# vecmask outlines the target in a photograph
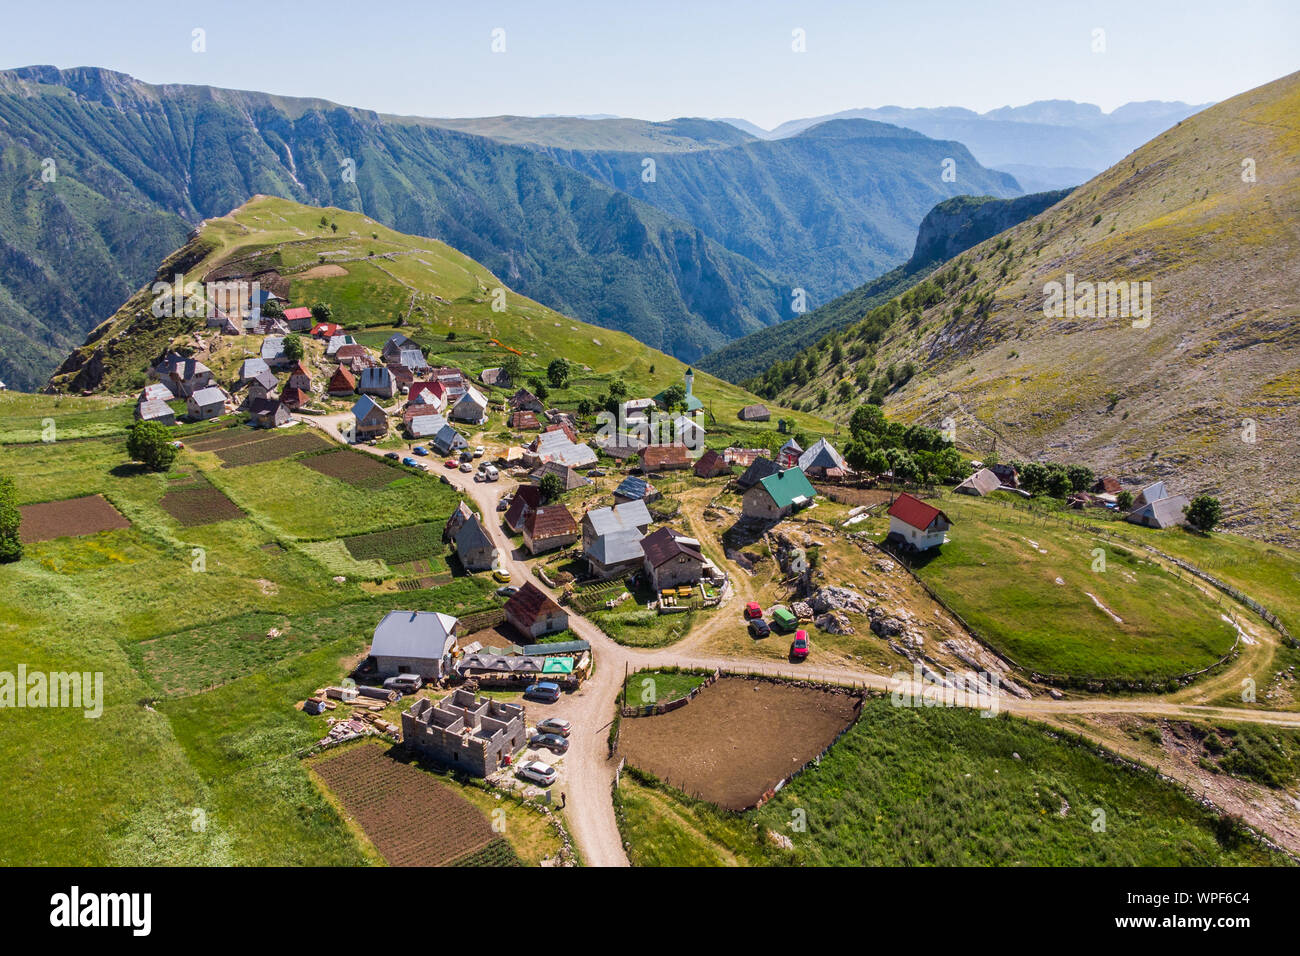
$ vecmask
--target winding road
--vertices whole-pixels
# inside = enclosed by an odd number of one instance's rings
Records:
[[[679,642],[667,648],[641,649],[618,645],[589,620],[569,609],[570,630],[592,645],[596,664],[592,676],[577,690],[545,709],[545,716],[559,715],[574,722],[575,728],[558,787],[565,793],[565,818],[586,866],[628,866],[628,860],[613,810],[612,790],[617,759],[609,759],[607,740],[617,694],[626,670],[667,666],[718,668],[860,686],[879,691],[900,691],[919,696],[929,685],[898,681],[890,676],[848,666],[786,665],[737,657],[716,657],[696,650],[708,631],[700,627]],[[1057,700],[1046,698],[1020,699],[1004,695],[996,699],[966,700],[962,705],[1045,719],[1075,715],[1122,714],[1256,723],[1300,729],[1300,712],[1274,711],[1218,706],[1195,702],[1206,697],[1205,688],[1194,686],[1169,697],[1086,698]],[[504,531],[496,511],[499,499],[517,484],[504,478],[499,483],[475,482],[472,474],[448,470],[441,476],[477,506],[486,519],[484,525],[516,582],[529,581],[558,599],[558,595],[538,580]],[[302,418],[342,443],[341,426],[350,413]],[[723,603],[732,604],[748,599],[746,573],[734,567],[727,569],[737,587]],[[1214,684],[1220,688],[1235,684],[1250,661],[1242,661],[1216,677]],[[360,444],[354,447],[379,456],[390,450]],[[430,476],[441,461],[429,458]]]

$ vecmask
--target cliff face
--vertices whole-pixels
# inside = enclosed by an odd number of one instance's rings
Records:
[[[937,204],[924,218],[919,228],[913,253],[906,267],[910,272],[951,259],[968,249],[1034,216],[1065,198],[1072,190],[1065,189],[1005,199],[988,196],[960,196]]]
[[[924,216],[914,242],[912,257],[905,263],[806,314],[743,337],[704,357],[697,363],[701,368],[734,382],[746,382],[803,349],[811,348],[825,337],[851,326],[874,308],[918,283],[934,266],[1031,217],[1066,197],[1071,190],[1062,190],[1001,200],[992,196],[959,196],[938,203]]]

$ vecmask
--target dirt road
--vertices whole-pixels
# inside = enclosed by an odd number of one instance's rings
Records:
[[[851,667],[770,662],[705,654],[695,649],[707,632],[700,630],[670,647],[654,649],[628,648],[613,642],[593,623],[570,609],[570,626],[576,636],[591,643],[596,661],[593,676],[577,691],[544,710],[573,721],[575,728],[558,788],[566,794],[566,822],[587,866],[628,866],[628,861],[613,811],[612,788],[616,760],[609,760],[607,741],[616,697],[626,670],[672,665],[737,671],[855,685],[879,691],[904,692],[919,697],[926,688],[920,683],[895,681],[891,676]],[[996,702],[988,699],[958,701],[959,706],[1001,710],[1049,721],[1075,714],[1125,714],[1220,720],[1300,728],[1300,713],[1241,709],[1190,702],[1187,690],[1171,698],[1144,697],[1022,700],[1003,695]],[[505,533],[496,509],[499,499],[518,484],[505,478],[498,482],[474,482],[473,475],[457,471],[435,472],[440,460],[430,458],[430,477],[442,476],[480,508],[486,528],[517,586],[528,580],[558,599],[558,595],[537,579]],[[735,567],[727,568],[735,583],[731,607],[716,611],[709,620],[718,621],[749,598],[752,589],[746,573]],[[349,413],[303,419],[342,443],[341,427]],[[387,451],[362,444],[359,449],[381,456]],[[1233,681],[1240,668],[1232,667]]]

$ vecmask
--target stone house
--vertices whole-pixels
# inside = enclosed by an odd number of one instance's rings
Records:
[[[421,697],[402,715],[403,745],[419,755],[476,776],[485,777],[503,766],[505,758],[514,756],[526,743],[525,709],[522,705],[477,696],[467,689],[459,688],[437,703]]]

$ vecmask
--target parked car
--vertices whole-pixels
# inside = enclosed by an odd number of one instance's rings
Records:
[[[460,453],[459,458],[460,462],[471,462],[473,459],[473,453],[467,449]]]
[[[767,622],[761,618],[756,618],[749,621],[748,630],[751,637],[758,639],[764,638],[770,635],[771,629]]]
[[[549,765],[540,761],[524,761],[517,767],[517,774],[544,786],[548,786],[554,783],[557,778],[557,771]]]
[[[492,575],[497,581],[505,583],[509,582],[511,579],[511,573],[508,568],[503,567],[493,568]]]
[[[496,509],[499,512],[503,512],[508,510],[510,503],[510,499],[506,497],[499,500]]]
[[[423,679],[417,674],[401,674],[387,679],[382,683],[386,690],[395,690],[403,694],[411,694],[419,691],[423,685]]]
[[[605,470],[597,467],[588,470],[586,473],[588,477],[604,477],[606,474]]]
[[[448,459],[443,463],[447,469],[454,469],[458,467],[458,462],[454,459]]]
[[[801,629],[797,631],[791,646],[790,654],[792,659],[797,660],[803,660],[808,657],[810,650],[810,644],[806,631]]]
[[[394,460],[398,460],[400,457],[398,453],[394,452],[386,453],[384,457]]]
[[[511,586],[504,586],[497,589],[496,593],[500,596],[507,598],[512,597],[518,590],[518,588]]]
[[[488,482],[494,482],[499,480],[499,471],[497,467],[493,465],[488,465],[484,470],[485,477]]]
[[[536,748],[544,748],[561,755],[567,752],[569,741],[561,735],[546,733],[537,733],[530,739],[529,746]]]
[[[789,633],[794,631],[797,627],[798,622],[796,617],[789,609],[782,605],[775,605],[770,612],[772,629],[782,633]]]
[[[416,445],[413,449],[414,454],[421,456],[421,457],[428,456],[430,453],[427,448],[421,445]]]
[[[566,738],[570,735],[573,726],[571,722],[565,719],[557,717],[548,717],[538,722],[536,730],[540,733],[555,735],[556,734]]]
[[[460,463],[460,470],[464,472],[468,475],[472,471],[474,470],[474,466],[465,460]]]
[[[551,682],[538,682],[527,687],[524,692],[524,698],[546,703],[553,703],[559,700],[560,694],[560,688],[558,684]]]
[[[473,458],[481,458],[485,453],[485,447],[482,445],[477,445],[473,451]]]
[[[756,602],[748,602],[745,607],[743,614],[745,619],[749,620],[756,619],[761,619],[763,615],[763,611],[761,605]]]
[[[402,459],[402,464],[403,464],[409,467],[419,467],[419,462],[412,457],[409,456]]]

